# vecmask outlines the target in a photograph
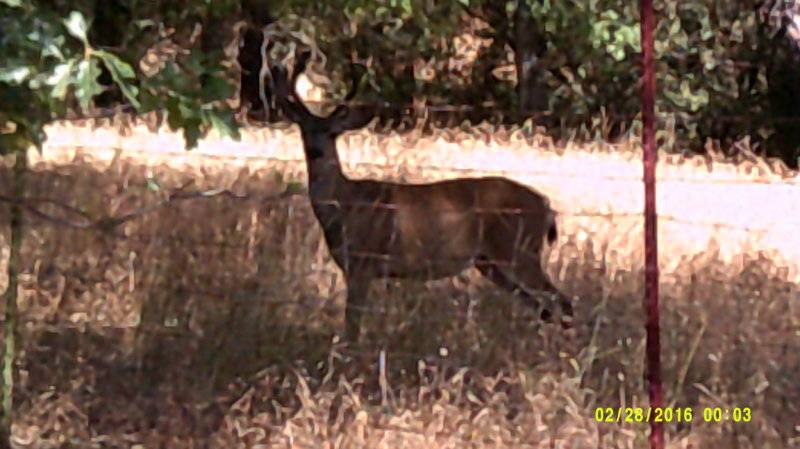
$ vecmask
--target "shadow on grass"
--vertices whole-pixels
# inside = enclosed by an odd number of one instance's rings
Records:
[[[312,396],[346,378],[368,407],[386,404],[387,398],[413,395],[422,385],[465,374],[462,389],[484,399],[486,379],[565,376],[587,392],[579,406],[589,415],[594,407],[641,404],[646,396],[643,360],[642,272],[610,272],[602,266],[602,252],[585,250],[579,258],[555,258],[560,286],[581,298],[576,305],[576,330],[565,334],[559,326],[542,324],[534,311],[467,274],[450,281],[374,285],[359,345],[345,345],[335,339],[342,327],[343,293],[305,198],[265,204],[245,204],[224,198],[181,204],[124,225],[122,239],[84,230],[67,230],[31,219],[25,241],[22,311],[24,321],[18,392],[19,425],[49,430],[54,441],[70,431],[74,440],[84,442],[107,433],[124,442],[127,434],[148,435],[155,439],[182,436],[202,439],[217,431],[246,393],[267,383],[252,400],[280,424],[308,405],[298,392],[305,383]],[[727,422],[702,431],[711,442],[726,443],[742,437],[751,442],[786,441],[796,432],[792,416],[800,416],[800,314],[797,285],[785,282],[769,259],[758,255],[734,267],[710,258],[708,264],[679,279],[663,278],[662,314],[663,362],[668,403],[680,407],[750,407],[758,414],[755,424],[737,427]],[[155,176],[164,189],[180,186],[192,176],[158,169],[146,176],[141,166],[119,162],[106,171],[78,163],[58,170],[31,173],[31,195],[49,195],[69,204],[77,198],[91,215],[118,213],[153,202],[161,195],[147,187]],[[243,171],[237,174],[209,174],[198,184],[260,192],[280,191],[280,185],[265,182],[271,175]],[[502,388],[510,409],[520,409],[526,392]],[[667,431],[680,435],[695,431],[693,426],[673,424]]]

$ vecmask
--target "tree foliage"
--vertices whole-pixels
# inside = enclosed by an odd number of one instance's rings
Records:
[[[169,125],[174,129],[182,129],[188,145],[193,147],[200,136],[210,128],[216,128],[229,135],[236,135],[232,111],[220,102],[230,97],[233,91],[222,65],[222,52],[198,52],[199,43],[191,36],[180,36],[186,31],[169,26],[192,16],[202,17],[207,2],[184,1],[154,5],[134,0],[110,3],[104,2],[39,2],[4,0],[0,3],[0,89],[0,124],[3,130],[0,151],[11,152],[42,144],[44,127],[49,121],[66,116],[71,107],[86,115],[95,111],[95,102],[105,94],[111,94],[111,105],[125,104],[140,112],[162,109],[167,111]],[[182,50],[174,57],[163,60],[157,70],[145,73],[138,62],[153,45],[167,38],[184,40]],[[111,13],[108,8],[119,8]]]
[[[514,52],[520,52],[522,45],[532,46],[538,88],[547,93],[541,110],[550,117],[539,121],[551,127],[598,124],[601,117],[612,124],[628,125],[639,111],[639,15],[637,3],[618,0],[520,0],[514,1],[462,0],[446,2],[419,0],[393,0],[369,1],[341,0],[332,2],[283,1],[272,10],[279,26],[310,37],[327,57],[328,74],[348,74],[347,64],[354,60],[370,62],[366,86],[371,96],[393,104],[410,104],[413,98],[426,100],[428,104],[472,106],[471,120],[482,120],[499,115],[504,122],[526,118],[517,113],[521,99],[514,87],[524,62],[517,61],[511,77],[497,75],[514,63]],[[663,143],[675,148],[702,148],[706,137],[735,140],[750,135],[754,141],[766,142],[771,153],[795,165],[800,138],[796,121],[800,116],[800,89],[795,81],[800,73],[800,60],[795,42],[786,36],[786,22],[774,18],[786,12],[788,2],[752,0],[657,2],[658,24],[656,34],[658,90],[657,109],[675,138]],[[485,40],[474,62],[465,67],[457,62],[465,56],[458,38],[466,34]],[[528,8],[530,19],[521,25],[514,20],[516,8]],[[421,77],[421,66],[433,74]]]
[[[125,104],[139,111],[166,110],[170,127],[182,129],[190,146],[211,127],[235,136],[235,123],[226,99],[235,96],[230,84],[238,78],[227,45],[237,38],[236,22],[245,21],[245,44],[240,53],[243,103],[259,108],[258,81],[261,27],[268,25],[273,41],[271,58],[283,58],[294,45],[318,47],[317,72],[329,96],[338,98],[354,74],[353,61],[366,67],[359,100],[382,104],[393,118],[407,116],[413,103],[449,108],[439,122],[482,121],[520,122],[531,116],[553,131],[603,124],[612,136],[631,123],[638,113],[639,45],[637,3],[618,0],[449,0],[334,0],[323,2],[304,0],[191,0],[165,1],[122,0],[112,4],[98,0],[58,0],[51,2],[2,0],[0,88],[4,129],[17,126],[14,135],[29,143],[41,141],[41,124],[70,112]],[[796,163],[798,140],[800,55],[788,29],[790,2],[771,0],[689,0],[681,2],[657,2],[658,111],[674,139],[662,142],[673,148],[702,148],[707,137],[734,140],[748,135],[791,164]],[[142,69],[155,50],[173,49],[157,57],[156,71]]]

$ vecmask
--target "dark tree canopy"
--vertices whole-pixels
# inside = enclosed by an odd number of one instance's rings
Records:
[[[170,126],[182,129],[191,144],[212,126],[235,134],[232,106],[244,106],[254,116],[276,121],[280,116],[273,110],[264,115],[259,91],[262,33],[266,28],[271,40],[268,58],[285,58],[297,46],[315,49],[315,67],[329,99],[340,98],[357,62],[365,67],[358,100],[382,106],[382,116],[396,124],[416,120],[420,112],[434,126],[453,126],[465,120],[521,123],[529,118],[556,134],[584,127],[611,139],[630,127],[638,113],[639,46],[638,11],[635,3],[621,1],[465,0],[433,2],[427,0],[333,1],[280,0],[156,1],[125,0],[111,3],[96,0],[41,2],[2,0],[0,92],[4,100],[3,123],[15,123],[24,141],[36,142],[43,122],[75,112],[83,113],[124,105],[140,111],[166,110]],[[800,72],[800,51],[795,8],[776,0],[689,1],[657,3],[658,114],[669,136],[660,143],[670,149],[702,149],[707,138],[721,139],[723,148],[747,135],[768,153],[796,167],[800,134],[800,90],[796,81]]]

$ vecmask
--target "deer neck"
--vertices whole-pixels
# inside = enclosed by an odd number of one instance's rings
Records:
[[[337,157],[319,158],[313,160],[307,160],[309,190],[309,194],[314,214],[321,225],[326,242],[334,257],[343,268],[348,266],[346,260],[341,258],[343,253],[341,252],[345,245],[345,211],[342,206],[346,205],[348,196],[347,191],[350,182],[342,172],[340,163]]]
[[[307,166],[309,190],[312,201],[327,201],[336,200],[343,192],[349,182],[343,173],[339,159],[335,156],[318,158],[311,160],[307,158]]]

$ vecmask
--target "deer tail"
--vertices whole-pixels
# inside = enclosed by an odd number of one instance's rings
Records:
[[[557,227],[555,218],[555,214],[552,210],[548,215],[548,223],[547,240],[550,245],[555,242],[558,236]]]

